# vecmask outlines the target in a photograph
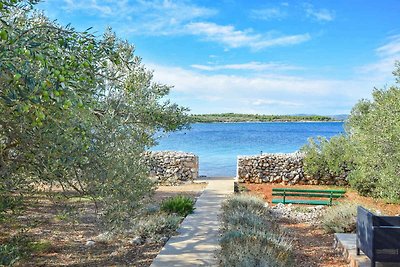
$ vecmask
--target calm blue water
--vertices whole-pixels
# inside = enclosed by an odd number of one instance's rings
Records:
[[[272,123],[200,123],[192,124],[191,129],[172,133],[161,138],[158,145],[151,149],[155,151],[162,150],[170,150],[191,152],[199,156],[199,174],[209,176],[236,176],[236,163],[238,155],[259,155],[261,151],[265,153],[288,153],[297,151],[306,143],[309,137],[325,136],[329,138],[344,131],[342,122],[324,122],[320,123],[316,122],[306,123],[301,122],[285,123],[274,122]]]

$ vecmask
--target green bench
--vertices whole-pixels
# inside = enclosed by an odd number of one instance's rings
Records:
[[[307,189],[281,188],[272,188],[272,196],[279,196],[282,198],[276,198],[272,199],[272,203],[277,204],[277,203],[290,204],[298,204],[319,205],[328,205],[337,204],[332,200],[343,197],[347,190],[329,190]],[[317,200],[307,199],[303,198],[321,198]],[[292,198],[296,197],[296,199]]]

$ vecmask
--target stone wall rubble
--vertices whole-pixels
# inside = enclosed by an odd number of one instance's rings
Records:
[[[288,154],[265,154],[254,156],[239,156],[237,164],[237,177],[239,182],[260,183],[280,183],[286,185],[302,184],[323,185],[347,185],[347,174],[344,174],[338,177],[337,176],[313,177],[305,174],[303,170],[303,164],[304,154],[300,153],[290,153]]]
[[[161,185],[176,185],[180,184],[184,182],[192,182],[198,178],[199,168],[199,161],[198,156],[191,153],[172,151],[147,151],[145,157],[145,161],[147,165],[150,169],[150,178],[156,182]]]

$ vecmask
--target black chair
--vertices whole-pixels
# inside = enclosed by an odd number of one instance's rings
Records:
[[[371,260],[371,267],[375,267],[376,262],[400,262],[400,216],[377,216],[360,206],[358,206],[357,213],[357,239],[356,241],[357,255],[360,255],[360,250],[364,252]]]

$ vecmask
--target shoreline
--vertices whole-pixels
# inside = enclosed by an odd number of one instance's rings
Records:
[[[233,123],[231,124],[238,123],[342,123],[346,122],[343,120],[339,120],[323,121],[302,121],[298,120],[300,121],[217,121],[199,122],[193,122],[189,124],[196,124],[215,123]]]

